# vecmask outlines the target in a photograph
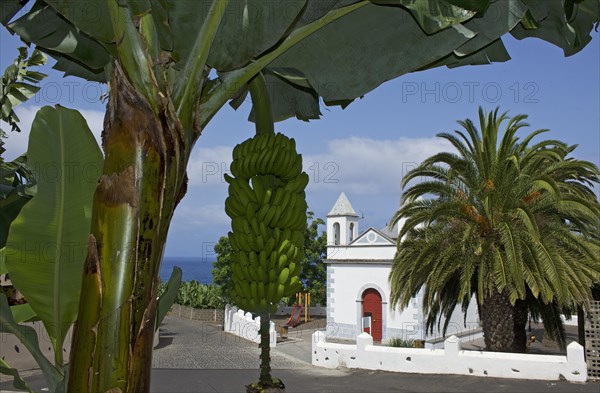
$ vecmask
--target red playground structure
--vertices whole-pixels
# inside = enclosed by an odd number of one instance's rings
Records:
[[[300,318],[304,309],[304,323],[308,322],[310,317],[310,293],[297,293],[296,296],[296,304],[295,304],[290,317],[284,326],[285,327],[295,327],[300,324]]]
[[[293,309],[290,317],[284,326],[287,327],[295,327],[300,323],[300,319],[303,308],[303,306],[296,303]],[[297,314],[296,315],[296,310],[298,310]]]

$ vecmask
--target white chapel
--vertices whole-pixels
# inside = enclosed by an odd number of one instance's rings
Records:
[[[391,233],[387,228],[379,229],[371,227],[361,232],[359,228],[359,215],[356,213],[343,191],[327,216],[327,258],[325,262],[327,270],[327,316],[328,336],[332,337],[353,339],[363,331],[370,333],[375,341],[382,341],[393,337],[426,341],[426,347],[434,347],[443,342],[444,337],[437,328],[432,333],[425,330],[425,317],[422,311],[422,291],[418,294],[404,310],[392,309],[389,304],[390,286],[388,279],[397,246],[397,231]],[[445,336],[481,336],[476,304],[473,300],[467,312],[466,325],[464,315],[458,306],[452,316]]]

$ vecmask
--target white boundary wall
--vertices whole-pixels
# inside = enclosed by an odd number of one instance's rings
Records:
[[[228,303],[225,308],[224,321],[224,331],[256,343],[260,343],[260,336],[259,332],[260,328],[260,317],[253,318],[252,314],[249,312],[245,312],[235,306],[231,307]],[[270,347],[275,347],[277,335],[275,329],[275,324],[270,320]]]
[[[562,377],[569,381],[583,382],[588,379],[583,347],[574,341],[567,346],[567,356],[524,354],[461,350],[461,341],[455,335],[446,339],[444,349],[397,348],[381,346],[374,346],[372,337],[365,332],[356,337],[356,345],[326,343],[326,332],[316,331],[312,338],[312,365],[328,368],[345,367],[410,373],[451,374],[523,379],[548,380],[558,380]]]
[[[569,320],[568,321],[564,315],[562,315],[560,316],[562,321],[565,326],[578,326],[578,316],[576,315],[571,316],[571,319]]]

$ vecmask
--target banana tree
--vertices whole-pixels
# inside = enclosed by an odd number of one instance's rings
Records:
[[[319,99],[327,105],[346,105],[384,82],[407,73],[440,66],[455,67],[510,59],[500,37],[510,32],[515,38],[538,37],[561,47],[568,56],[582,49],[591,39],[589,34],[600,15],[598,0],[572,0],[543,2],[534,0],[469,1],[461,0],[282,0],[274,3],[261,0],[91,0],[84,2],[61,0],[34,1],[30,8],[24,0],[4,0],[0,21],[10,30],[57,60],[54,68],[67,74],[110,84],[110,96],[106,111],[103,144],[106,159],[95,195],[78,317],[70,363],[69,390],[141,392],[149,390],[151,361],[159,267],[173,210],[186,192],[186,166],[195,143],[212,117],[228,102],[237,107],[247,92],[248,82],[261,71],[269,83],[274,120],[296,117],[303,120],[319,118]]]
[[[247,393],[285,387],[281,381],[272,378],[270,363],[270,314],[275,312],[282,297],[293,295],[303,288],[299,277],[304,253],[304,238],[307,204],[304,190],[309,181],[308,175],[302,171],[302,156],[297,153],[295,141],[278,132],[276,136],[270,102],[264,76],[260,74],[250,82],[249,88],[253,106],[253,114],[256,120],[256,135],[234,147],[230,173],[235,177],[225,174],[225,179],[229,184],[228,197],[225,203],[225,211],[230,216],[232,231],[228,233],[233,255],[231,299],[237,306],[260,315],[260,377],[258,383],[247,385]]]

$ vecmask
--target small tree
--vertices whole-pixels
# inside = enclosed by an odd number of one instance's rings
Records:
[[[314,213],[310,211],[307,213],[308,219],[305,235],[305,246],[304,257],[302,261],[302,272],[300,277],[304,286],[311,293],[311,301],[324,305],[326,302],[326,269],[323,261],[326,257],[327,243],[326,231],[318,232],[320,226],[325,224],[324,220],[320,218],[314,218]]]
[[[228,237],[222,236],[214,247],[214,250],[217,256],[216,260],[213,264],[212,277],[213,275],[213,282],[219,289],[226,301],[229,301],[230,294],[233,288],[232,275],[233,274],[232,267],[232,249]]]

